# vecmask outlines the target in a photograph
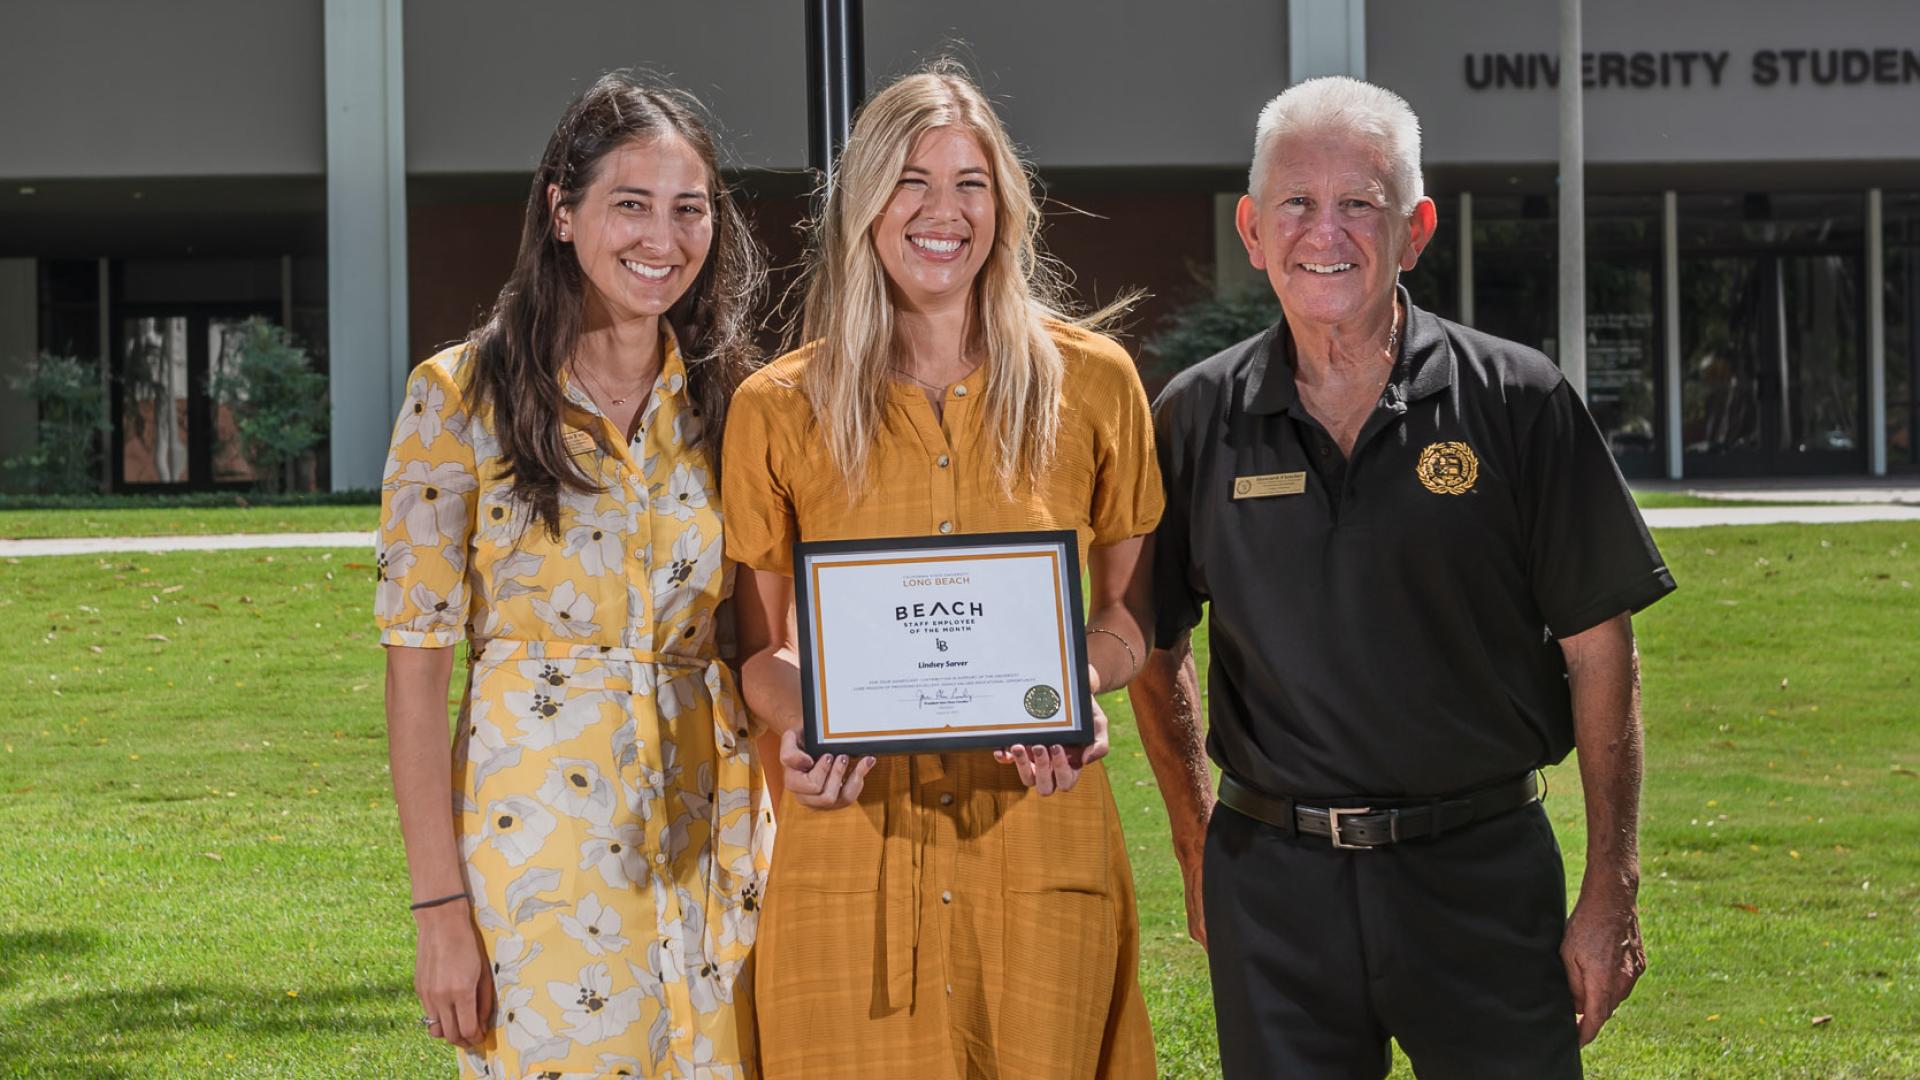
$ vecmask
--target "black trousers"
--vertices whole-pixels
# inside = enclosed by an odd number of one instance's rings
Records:
[[[1366,851],[1334,850],[1325,838],[1297,836],[1218,805],[1205,844],[1203,892],[1222,1068],[1228,1080],[1380,1080],[1390,1071],[1389,1036],[1399,1041],[1420,1080],[1578,1080],[1581,1075],[1576,1023],[1559,947],[1565,919],[1565,887],[1559,850],[1544,811],[1537,803],[1441,836]]]

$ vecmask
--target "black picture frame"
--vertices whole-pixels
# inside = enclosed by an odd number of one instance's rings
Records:
[[[1093,742],[1092,697],[1086,668],[1084,603],[1077,535],[1072,529],[825,541],[800,541],[793,545],[793,574],[803,712],[801,743],[806,753],[817,758],[822,754],[879,755],[995,749],[1017,744],[1079,746]],[[921,738],[864,741],[840,738],[828,746],[821,738],[815,623],[812,565],[820,556],[901,552],[961,552],[979,548],[1028,546],[1058,551],[1067,611],[1066,659],[1068,701],[1074,711],[1074,724],[1066,729],[1052,728],[1035,740],[1012,738],[1003,730],[980,735],[931,735]]]

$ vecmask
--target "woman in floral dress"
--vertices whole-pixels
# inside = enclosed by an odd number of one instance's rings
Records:
[[[727,398],[751,360],[748,313],[762,276],[758,254],[723,184],[709,135],[684,97],[610,74],[572,104],[549,142],[530,191],[517,264],[491,316],[468,342],[435,355],[412,373],[385,470],[376,611],[387,656],[387,704],[392,768],[418,923],[416,980],[426,1033],[458,1046],[463,1077],[753,1076],[756,1058],[748,960],[771,833],[762,779],[730,671],[720,657],[717,612],[732,590],[733,566],[724,559],[716,455]],[[470,670],[450,755],[446,705],[455,643],[469,640]]]

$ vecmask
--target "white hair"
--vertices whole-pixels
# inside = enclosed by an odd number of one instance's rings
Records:
[[[1341,75],[1304,80],[1271,99],[1262,109],[1258,118],[1248,191],[1258,201],[1274,145],[1286,136],[1306,134],[1348,135],[1364,139],[1380,157],[1390,195],[1398,213],[1409,213],[1424,195],[1420,163],[1421,137],[1419,120],[1406,101],[1397,94],[1375,85]]]

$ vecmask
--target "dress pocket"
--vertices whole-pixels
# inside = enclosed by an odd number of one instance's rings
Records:
[[[1112,891],[1110,844],[1119,827],[1104,768],[1097,764],[1087,767],[1074,789],[1043,797],[1025,788],[1004,794],[1005,806],[1002,816],[1004,876],[1009,893],[1072,892],[1106,896]]]

